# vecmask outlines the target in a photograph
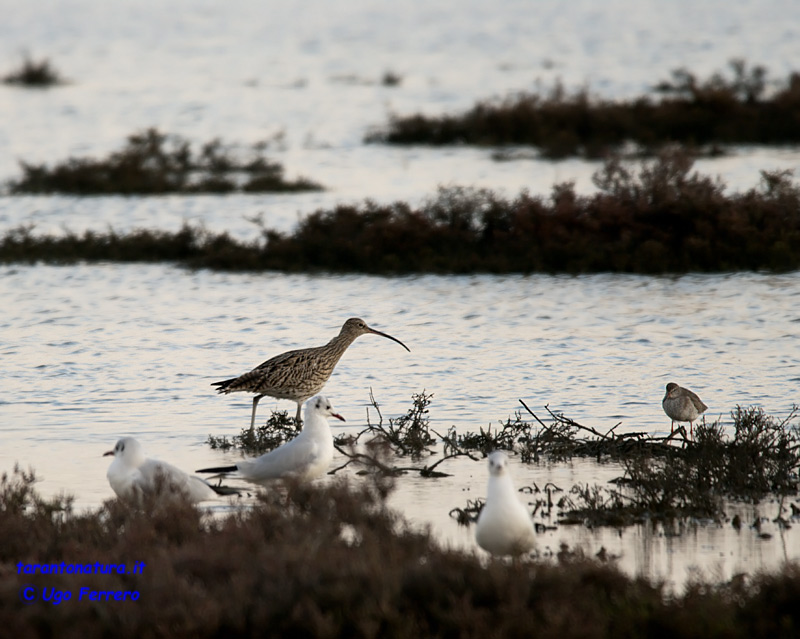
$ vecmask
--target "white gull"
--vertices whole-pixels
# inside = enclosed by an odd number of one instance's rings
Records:
[[[182,492],[191,502],[195,503],[216,498],[220,494],[230,494],[238,491],[225,487],[214,487],[201,478],[192,476],[170,464],[159,460],[147,458],[140,443],[134,437],[124,437],[118,440],[113,450],[106,452],[103,456],[115,456],[108,469],[107,476],[109,483],[118,497],[124,500],[140,500],[146,494],[162,489],[165,495],[174,495]]]
[[[535,537],[534,526],[527,508],[518,499],[508,468],[508,459],[505,453],[496,450],[488,456],[489,476],[487,498],[478,518],[475,534],[476,541],[480,547],[494,555],[520,555],[535,548]]]
[[[328,421],[329,416],[344,421],[343,417],[335,412],[324,395],[316,395],[305,404],[305,416],[303,429],[298,436],[283,445],[256,458],[241,461],[231,466],[200,469],[198,473],[218,473],[225,474],[237,472],[243,479],[257,484],[266,485],[273,480],[291,476],[304,481],[311,480],[324,474],[328,469],[333,458],[334,450],[333,436]]]

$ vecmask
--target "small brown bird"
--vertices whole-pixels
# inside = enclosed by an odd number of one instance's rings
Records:
[[[296,423],[300,425],[302,404],[307,400],[320,392],[330,377],[338,361],[353,341],[362,335],[370,333],[391,339],[410,351],[401,341],[387,334],[371,328],[360,318],[350,318],[345,322],[337,336],[323,346],[294,350],[280,354],[264,362],[252,370],[237,377],[212,383],[212,386],[217,386],[217,392],[224,394],[241,391],[257,393],[253,400],[251,423],[251,431],[253,430],[257,405],[260,399],[265,396],[294,400],[297,404]]]
[[[672,420],[672,426],[671,433],[674,432],[674,422],[690,422],[690,436],[693,436],[693,426],[692,422],[698,418],[708,407],[702,401],[697,394],[670,381],[666,386],[666,393],[662,401],[662,406],[665,412]]]

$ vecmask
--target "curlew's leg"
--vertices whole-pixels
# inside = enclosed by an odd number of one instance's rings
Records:
[[[256,412],[257,405],[260,400],[265,395],[256,395],[253,400],[253,404],[251,420],[250,433],[254,432],[254,424]]]
[[[674,434],[674,419],[671,423],[671,435]]]
[[[296,421],[296,428],[298,431],[301,430],[301,416],[302,402],[297,402],[297,410],[295,419]]]

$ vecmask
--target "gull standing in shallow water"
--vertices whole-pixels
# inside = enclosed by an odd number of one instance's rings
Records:
[[[371,328],[360,318],[350,318],[343,325],[338,335],[326,344],[322,346],[289,351],[278,355],[264,362],[252,370],[237,377],[212,383],[212,386],[217,386],[217,392],[225,394],[240,391],[255,393],[252,409],[250,431],[254,429],[255,416],[258,401],[265,396],[292,400],[297,403],[296,424],[300,424],[302,403],[320,392],[330,377],[337,363],[349,346],[360,336],[366,334],[375,334],[393,340],[410,352],[407,346],[394,337]]]
[[[707,405],[703,403],[697,394],[670,381],[666,386],[666,393],[662,401],[662,406],[666,414],[671,418],[672,422],[671,435],[674,431],[674,422],[689,422],[690,426],[690,436],[693,437],[693,426],[692,422],[708,409]]]
[[[318,395],[307,402],[305,409],[305,424],[303,429],[295,438],[279,447],[256,458],[239,462],[232,466],[203,469],[196,471],[202,473],[230,473],[237,472],[244,479],[257,484],[266,485],[272,480],[292,476],[305,481],[318,477],[326,472],[333,458],[334,450],[333,436],[328,421],[329,416],[344,421],[346,420],[334,411],[329,401],[323,395]]]
[[[521,555],[535,548],[535,534],[533,522],[527,509],[518,499],[508,468],[508,459],[505,453],[496,450],[488,456],[489,476],[487,498],[478,518],[475,534],[476,540],[479,546],[493,555]]]
[[[138,501],[147,493],[155,492],[160,488],[164,490],[164,494],[174,496],[178,493],[182,493],[193,503],[213,499],[220,495],[235,494],[239,491],[223,486],[212,486],[201,478],[191,476],[171,464],[154,459],[146,458],[141,444],[132,437],[125,437],[118,440],[113,450],[106,452],[103,456],[115,456],[106,473],[110,485],[120,499]]]

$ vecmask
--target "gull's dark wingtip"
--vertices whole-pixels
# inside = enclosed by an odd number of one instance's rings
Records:
[[[209,468],[197,470],[194,472],[201,473],[218,473],[235,472],[239,469],[235,465],[234,466],[220,467]]]
[[[217,494],[223,496],[236,495],[240,495],[241,491],[238,489],[233,487],[221,485],[208,484],[213,491]]]

